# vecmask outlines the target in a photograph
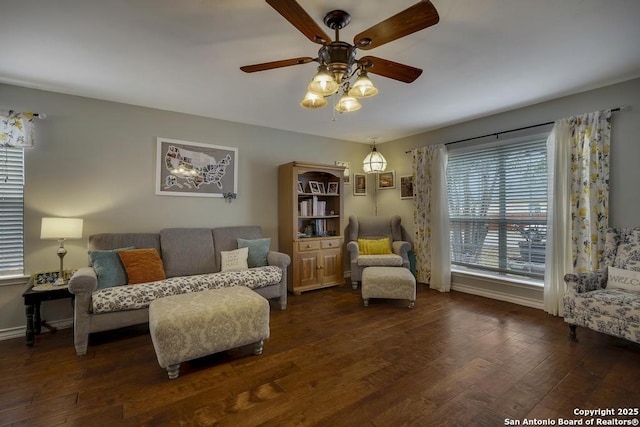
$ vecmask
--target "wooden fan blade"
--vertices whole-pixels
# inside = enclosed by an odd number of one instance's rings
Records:
[[[369,66],[365,67],[367,72],[407,83],[411,83],[417,79],[421,75],[423,70],[403,64],[380,58],[371,56],[366,56],[357,61],[360,63],[369,63]]]
[[[309,15],[295,0],[267,0],[265,1],[279,13],[296,28],[306,36],[310,40],[315,43],[322,44],[327,44],[331,42],[331,39]]]
[[[300,57],[289,59],[269,62],[251,65],[243,66],[239,68],[246,73],[251,73],[255,72],[262,71],[284,67],[296,65],[309,63],[314,61],[314,58],[308,57]]]
[[[433,25],[439,22],[439,16],[437,11],[433,5],[429,0],[424,0],[358,34],[354,38],[354,44],[360,49],[366,50],[375,48]]]

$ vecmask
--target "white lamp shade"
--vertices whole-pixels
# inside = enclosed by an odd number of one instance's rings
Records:
[[[77,239],[82,237],[83,223],[83,219],[73,218],[51,218],[43,217],[41,225],[41,239]]]
[[[371,152],[367,155],[363,161],[363,169],[365,173],[372,173],[383,172],[386,168],[387,162],[383,155],[378,152],[374,146]]]
[[[336,103],[335,109],[342,113],[347,112],[351,112],[359,110],[361,108],[361,104],[359,102],[356,98],[345,93],[342,96],[337,104]]]

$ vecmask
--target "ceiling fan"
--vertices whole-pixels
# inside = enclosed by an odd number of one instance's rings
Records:
[[[439,23],[439,16],[433,4],[428,0],[422,1],[356,35],[352,44],[339,40],[339,31],[350,23],[350,14],[342,10],[334,10],[327,13],[323,20],[324,24],[335,31],[334,42],[295,0],[266,0],[266,2],[310,40],[321,45],[316,58],[308,57],[300,57],[239,67],[243,71],[249,73],[314,62],[319,63],[318,72],[309,85],[307,93],[301,102],[301,106],[308,108],[321,108],[327,104],[327,97],[342,90],[343,94],[335,107],[340,112],[355,111],[361,107],[357,99],[373,96],[378,92],[366,73],[370,73],[407,83],[415,81],[422,73],[421,69],[373,56],[356,57],[358,49],[369,50]],[[352,85],[349,81],[357,72],[359,76]]]

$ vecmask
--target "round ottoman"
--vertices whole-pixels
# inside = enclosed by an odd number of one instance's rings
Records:
[[[415,278],[409,269],[401,267],[368,267],[363,270],[361,290],[364,306],[368,306],[369,300],[371,298],[404,299],[409,300],[409,308],[413,308],[415,304],[416,294],[416,283]]]
[[[180,363],[219,352],[255,343],[255,354],[262,354],[263,340],[269,337],[269,304],[267,300],[248,288],[241,286],[231,287],[165,297],[152,301],[149,307],[149,328],[156,355],[160,366],[167,369],[169,378],[178,378]]]

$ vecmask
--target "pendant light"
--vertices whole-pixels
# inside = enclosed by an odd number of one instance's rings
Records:
[[[375,146],[375,139],[372,145],[372,151],[367,155],[363,161],[363,168],[364,172],[368,174],[373,173],[377,173],[385,171],[387,164],[386,160],[382,154],[378,152]]]

